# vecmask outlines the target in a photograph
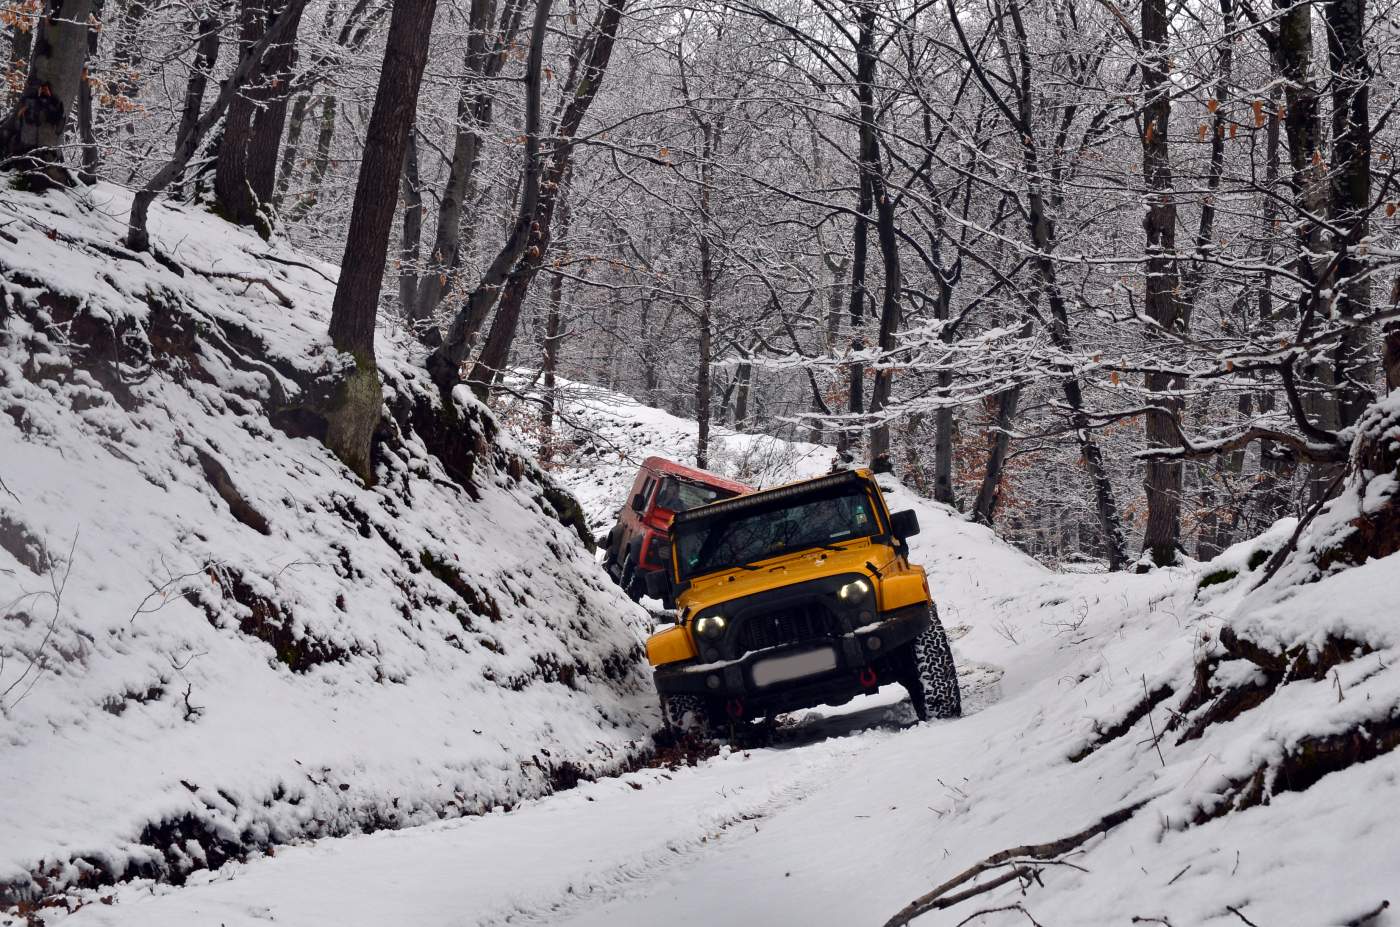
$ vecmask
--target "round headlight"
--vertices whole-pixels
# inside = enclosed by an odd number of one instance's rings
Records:
[[[721,615],[713,615],[699,618],[695,624],[695,633],[704,638],[713,639],[720,637],[724,633],[727,623],[726,619]]]
[[[840,587],[837,594],[843,602],[856,603],[863,599],[870,591],[870,585],[863,579],[857,579]]]

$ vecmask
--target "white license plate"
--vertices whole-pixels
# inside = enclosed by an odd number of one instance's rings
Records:
[[[752,673],[754,684],[760,687],[833,670],[837,667],[837,660],[834,648],[824,648],[805,652],[762,660],[755,664]]]

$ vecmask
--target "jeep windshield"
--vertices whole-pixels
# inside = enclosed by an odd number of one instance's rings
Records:
[[[735,491],[683,480],[671,475],[664,482],[656,500],[656,506],[673,511],[683,511],[735,496]]]
[[[863,483],[847,481],[842,485],[815,488],[809,493],[787,494],[771,499],[753,498],[753,504],[738,507],[731,511],[677,522],[672,528],[680,577],[684,579],[816,547],[834,548],[877,533],[879,526]]]

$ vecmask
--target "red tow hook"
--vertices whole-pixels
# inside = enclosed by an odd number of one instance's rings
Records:
[[[743,700],[739,698],[735,698],[728,701],[726,705],[726,711],[729,717],[733,719],[737,719],[743,717],[744,713],[744,705]]]
[[[859,681],[862,686],[866,688],[873,687],[878,681],[876,672],[873,667],[866,666],[859,675]]]

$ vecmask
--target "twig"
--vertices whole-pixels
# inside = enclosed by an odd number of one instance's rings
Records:
[[[1131,919],[1131,923],[1150,923],[1163,925],[1163,927],[1174,927],[1166,917],[1143,917],[1134,915]]]
[[[176,661],[173,655],[170,658],[171,665],[177,672],[181,672],[192,663],[194,659],[202,656],[207,655],[207,651],[192,652],[183,662]]]
[[[1250,927],[1257,927],[1259,926],[1250,920],[1236,907],[1227,905],[1226,909],[1237,916],[1243,922]]]
[[[962,927],[983,916],[991,914],[1012,911],[1018,911],[1027,917],[1035,927],[1043,927],[1019,902],[1014,904],[993,908],[985,909],[978,911],[959,922],[955,927]]]
[[[211,564],[207,561],[199,569],[179,575],[156,587],[138,605],[127,623],[132,624],[140,615],[154,613],[167,605],[170,597],[168,591],[171,586],[190,578],[204,575]],[[147,609],[148,603],[158,595],[161,599],[160,603]]]
[[[981,886],[952,895],[952,890],[976,878],[984,872],[1020,858],[1051,860],[1079,847],[1093,837],[1104,833],[1129,819],[1151,799],[1146,799],[1109,813],[1082,831],[1047,843],[1015,847],[994,853],[913,901],[887,921],[883,927],[901,927],[926,912],[947,907],[1005,883],[1021,875],[1023,871],[1019,865],[1011,872]]]
[[[73,565],[75,551],[80,529],[75,529],[63,575],[61,580],[56,580],[50,567],[51,592],[35,594],[49,596],[54,601],[54,611],[42,640],[22,673],[0,693],[0,711],[7,711],[15,706],[26,697],[40,678],[44,665],[44,653],[55,633],[61,616],[61,608],[63,596]],[[31,670],[35,673],[29,684],[14,700],[6,705],[5,698],[30,676]]]
[[[191,267],[190,269],[206,277],[232,279],[247,283],[250,287],[254,284],[261,285],[276,297],[280,305],[286,308],[294,308],[294,304],[290,298],[266,278],[238,272],[204,269]]]
[[[1152,743],[1158,754],[1162,767],[1166,767],[1165,760],[1160,747],[1160,738],[1155,729],[1155,722],[1152,717],[1151,712],[1151,698],[1146,685],[1145,674],[1143,674],[1141,680],[1145,698],[1149,707],[1146,713],[1152,735]]]
[[[1370,911],[1360,916],[1344,922],[1343,927],[1364,927],[1389,908],[1390,904],[1389,900],[1382,900],[1379,905]]]
[[[315,273],[333,285],[337,284],[337,281],[319,269],[309,264],[277,256],[270,253],[255,253],[254,256],[263,259],[290,266],[300,267]]]
[[[190,700],[192,692],[192,683],[188,682],[183,697],[185,706],[184,721],[191,722],[202,714],[205,709],[201,706],[193,705]]]

